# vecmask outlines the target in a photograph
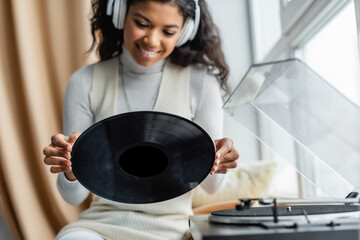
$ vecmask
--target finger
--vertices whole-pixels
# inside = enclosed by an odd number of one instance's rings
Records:
[[[219,164],[220,164],[224,162],[230,162],[238,159],[239,158],[239,154],[234,148],[233,150],[224,155],[216,161],[219,161],[218,165]]]
[[[71,171],[71,167],[67,166],[53,166],[50,168],[50,172],[53,173],[67,172]]]
[[[52,165],[69,166],[70,168],[71,164],[72,166],[71,161],[70,161],[66,159],[57,157],[45,157],[44,159],[44,163],[48,165]]]
[[[234,161],[223,163],[221,163],[221,164],[217,166],[217,170],[232,169],[237,167],[237,163],[234,159]]]
[[[59,148],[55,146],[48,146],[43,149],[43,154],[47,157],[62,157],[67,159],[70,160],[71,156],[69,152],[68,151],[61,148]]]
[[[211,175],[214,174],[217,169],[217,166],[214,165],[211,170],[210,173]]]
[[[213,174],[220,174],[218,173],[225,174],[229,171],[226,169],[221,169],[223,170],[218,170]]]
[[[227,173],[228,171],[228,169],[220,169],[216,167],[212,169],[210,173],[210,175],[212,175],[216,173]]]
[[[62,134],[56,134],[51,137],[51,141],[52,145],[54,145],[58,147],[68,151],[70,152],[71,150],[71,144],[68,143],[69,138],[65,136]]]
[[[212,175],[216,173],[225,173],[227,172],[229,168],[235,168],[237,165],[236,161],[233,161],[236,163],[229,163],[225,165],[220,165],[218,166],[214,165],[210,172],[210,175]]]
[[[218,166],[215,164],[214,164],[210,172],[210,175],[214,174],[218,169]]]
[[[230,163],[235,164],[232,162],[236,162],[236,161],[239,157],[239,155],[237,151],[233,151],[229,153],[220,158],[215,160],[214,166],[218,166],[228,163]]]

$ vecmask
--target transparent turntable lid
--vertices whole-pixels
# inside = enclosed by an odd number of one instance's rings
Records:
[[[295,166],[300,173],[323,191],[327,195],[336,197],[339,192],[333,189],[340,188],[340,194],[346,194],[360,186],[360,126],[360,107],[349,100],[303,63],[296,59],[283,61],[256,65],[251,67],[223,107],[226,111],[245,127],[262,142],[267,145],[278,155]],[[314,169],[323,177],[319,178]]]

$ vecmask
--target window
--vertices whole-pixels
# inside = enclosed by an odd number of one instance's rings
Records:
[[[354,9],[354,1],[348,1],[346,5],[342,8],[318,31],[307,41],[298,45],[296,49],[295,56],[301,59],[326,80],[351,100],[359,105],[360,105],[360,81],[359,56],[357,36],[355,11]]]
[[[272,8],[264,5],[262,11],[260,6],[266,2],[270,4],[267,0],[257,0],[250,5],[252,14],[251,19],[252,23],[253,53],[255,63],[266,62],[296,57],[300,59],[354,103],[360,106],[360,67],[357,30],[356,17],[357,17],[360,25],[360,10],[357,16],[354,7],[360,8],[360,0],[343,0],[333,1],[311,0],[280,0],[276,3],[272,1]],[[324,195],[316,186],[329,190],[334,197],[344,197],[344,189],[326,174],[322,173],[315,160],[312,166],[304,164],[303,157],[294,150],[295,162],[288,161],[303,174],[296,173],[297,184],[288,185],[285,191],[290,192],[292,197],[297,193],[297,197],[312,197]],[[290,172],[291,166],[282,165],[282,173],[277,181],[282,185],[290,179],[294,179],[294,172]],[[265,158],[277,159],[278,157],[263,146],[260,153]],[[261,126],[261,131],[268,135],[274,133],[269,126]],[[286,144],[277,136],[272,137],[280,144]],[[360,164],[349,165],[349,171],[356,166]],[[346,185],[347,181],[338,176]],[[279,18],[274,17],[274,13],[279,14]],[[260,11],[274,12],[265,14]],[[270,37],[264,38],[264,32]],[[299,191],[293,191],[294,185]],[[309,183],[310,178],[313,184]]]

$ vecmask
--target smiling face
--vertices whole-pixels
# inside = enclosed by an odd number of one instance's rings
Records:
[[[126,18],[124,26],[124,44],[137,63],[143,66],[149,66],[169,56],[174,49],[183,23],[183,17],[178,6],[174,4],[167,4],[149,0],[140,1],[130,6]]]

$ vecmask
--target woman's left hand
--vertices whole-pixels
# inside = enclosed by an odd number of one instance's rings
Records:
[[[225,173],[229,170],[227,169],[236,168],[237,164],[236,160],[239,158],[239,154],[233,145],[233,141],[229,138],[221,138],[223,139],[216,140],[214,141],[216,150],[215,159],[213,167],[210,173],[211,175],[215,173]]]

